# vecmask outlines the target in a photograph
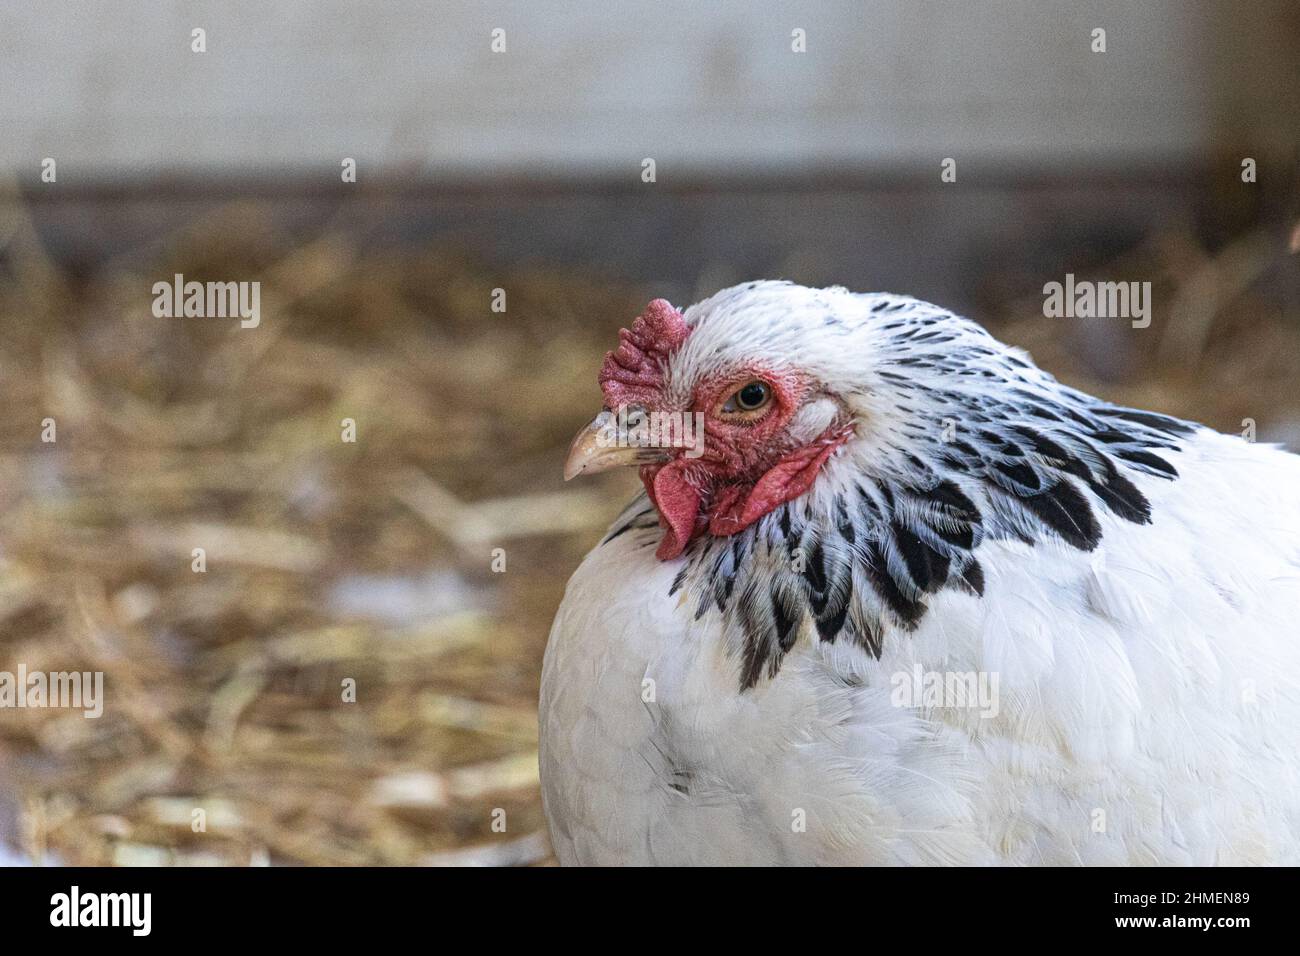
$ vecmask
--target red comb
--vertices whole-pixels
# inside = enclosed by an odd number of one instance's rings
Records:
[[[690,330],[680,312],[664,299],[655,299],[649,303],[630,329],[620,329],[620,343],[617,349],[607,353],[599,377],[599,383],[604,393],[606,406],[612,409],[629,404],[643,404],[655,395],[660,387],[662,366],[668,356],[684,342]]]

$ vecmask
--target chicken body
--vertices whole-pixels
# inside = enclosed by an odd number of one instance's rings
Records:
[[[854,418],[855,436],[826,461],[811,488],[732,536],[697,536],[679,557],[655,556],[663,530],[654,504],[639,496],[575,572],[555,620],[543,665],[540,768],[553,845],[562,864],[774,865],[901,864],[1300,864],[1300,459],[1278,450],[1099,402],[1065,388],[963,320],[912,300],[888,299],[956,334],[945,344],[900,345],[876,297],[792,287],[788,303],[766,284],[727,292],[685,313],[693,335],[736,335],[726,320],[748,307],[757,326],[763,311],[829,303],[861,343],[862,377],[839,384],[811,352],[805,363]],[[963,349],[993,343],[999,378],[952,386],[959,366],[917,371],[899,357]],[[906,425],[932,417],[938,429],[950,400],[980,457],[951,456],[948,440],[922,441]],[[1090,507],[1067,526],[1040,500],[1020,502],[1054,482],[1072,481]],[[909,376],[901,392],[878,374],[891,368]],[[1118,437],[1121,432],[1161,451],[1144,453]],[[1002,466],[1030,462],[1038,479]],[[994,475],[990,462],[1020,482],[1013,487]],[[922,460],[919,473],[894,451]]]

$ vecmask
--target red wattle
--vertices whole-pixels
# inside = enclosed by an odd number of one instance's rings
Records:
[[[643,474],[643,479],[652,502],[659,512],[665,533],[656,551],[656,557],[662,560],[669,560],[680,555],[695,534],[701,507],[701,497],[699,492],[685,477],[683,463],[679,460],[659,468],[651,475]]]
[[[642,469],[641,476],[650,499],[658,511],[664,534],[656,551],[656,558],[666,561],[680,556],[693,538],[706,531],[716,536],[728,536],[742,530],[772,510],[808,491],[828,457],[850,437],[850,431],[828,436],[792,452],[762,475],[755,484],[733,483],[715,487],[707,516],[703,512],[706,493],[700,488],[714,480],[696,463],[681,459],[662,465],[648,466]]]
[[[720,496],[709,524],[709,532],[718,536],[731,535],[743,529],[781,505],[805,493],[813,484],[824,462],[849,436],[845,433],[824,442],[818,442],[794,451],[771,468],[746,492],[745,488],[733,486]]]

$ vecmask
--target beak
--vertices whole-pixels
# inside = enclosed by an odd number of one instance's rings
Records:
[[[657,450],[619,442],[618,423],[613,413],[603,409],[592,421],[578,432],[571,445],[564,468],[564,480],[567,481],[582,474],[590,474],[622,466],[630,466],[665,460],[667,456]]]

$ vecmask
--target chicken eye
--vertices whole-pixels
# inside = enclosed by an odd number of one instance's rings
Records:
[[[721,412],[727,414],[748,418],[753,413],[765,407],[770,401],[772,396],[770,386],[763,382],[755,380],[746,384],[732,394],[722,407]]]
[[[737,406],[742,410],[752,411],[762,407],[770,399],[770,388],[764,383],[756,381],[747,384],[736,393]]]

